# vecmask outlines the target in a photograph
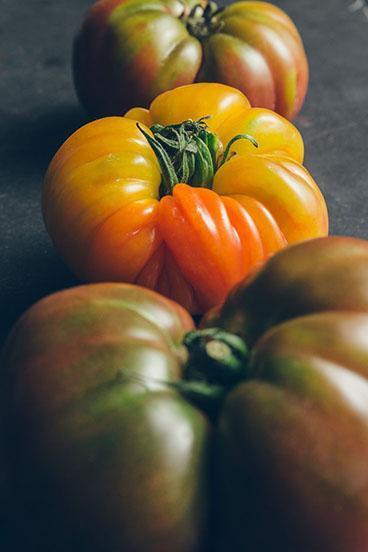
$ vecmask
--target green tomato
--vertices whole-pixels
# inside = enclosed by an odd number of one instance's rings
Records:
[[[204,415],[180,396],[169,384],[181,375],[181,336],[193,326],[190,316],[179,306],[153,292],[133,286],[120,284],[102,284],[91,286],[83,286],[57,294],[40,302],[21,319],[10,337],[5,350],[8,384],[5,400],[13,422],[8,438],[12,451],[12,462],[16,475],[16,491],[32,526],[41,521],[34,537],[42,550],[65,550],[78,545],[81,550],[195,551],[202,541],[207,515],[207,467],[209,424]]]
[[[78,287],[48,297],[31,308],[14,327],[3,352],[2,418],[3,436],[14,479],[12,498],[22,520],[16,528],[39,551],[209,552],[241,551],[360,552],[368,548],[368,242],[349,238],[332,237],[303,242],[278,252],[258,272],[239,285],[217,311],[209,314],[201,331],[195,333],[191,318],[180,306],[151,291],[127,284],[102,284]]]

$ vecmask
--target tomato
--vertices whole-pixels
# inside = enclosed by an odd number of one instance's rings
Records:
[[[357,239],[336,237],[315,240],[290,247],[273,257],[260,272],[238,287],[228,299],[216,317],[212,312],[210,323],[243,336],[252,349],[251,361],[248,366],[248,381],[237,386],[227,397],[221,415],[218,443],[219,458],[217,480],[221,482],[221,503],[226,517],[222,539],[223,550],[267,550],[359,552],[368,548],[368,472],[366,460],[368,449],[368,243]]]
[[[206,478],[204,470],[208,446],[208,423],[205,417],[166,384],[171,380],[176,380],[180,373],[180,346],[182,335],[193,327],[191,319],[181,307],[148,290],[117,284],[100,284],[92,287],[84,286],[59,293],[38,303],[20,322],[11,336],[4,354],[13,386],[7,401],[16,420],[11,437],[17,470],[16,485],[31,525],[36,527],[41,550],[75,550],[77,541],[81,549],[90,538],[94,550],[147,550],[161,552],[165,550],[195,550],[201,541],[206,514]]]
[[[248,550],[263,552],[271,550],[359,552],[368,548],[367,470],[368,438],[368,241],[333,237],[303,242],[278,252],[262,269],[237,286],[221,308],[208,319],[203,330],[195,331],[190,316],[178,305],[149,290],[126,284],[93,284],[60,292],[40,301],[23,316],[9,336],[2,357],[1,404],[7,454],[15,477],[13,498],[25,512],[33,540],[22,522],[23,533],[39,552],[74,550],[101,552],[107,550],[189,552]]]
[[[269,3],[249,1],[236,2],[219,10],[214,1],[173,0],[99,0],[89,10],[74,45],[74,80],[80,100],[89,112],[99,115],[120,114],[138,103],[147,106],[160,93],[179,86],[196,82],[217,82],[236,87],[248,96],[252,105],[273,109],[289,119],[296,116],[304,101],[308,83],[308,63],[301,38],[291,19],[279,8]]]
[[[184,86],[157,96],[149,109],[135,108],[124,117],[109,117],[92,122],[78,130],[64,143],[51,162],[45,180],[43,195],[43,210],[46,226],[58,250],[69,266],[81,279],[89,281],[125,281],[152,288],[176,300],[193,313],[200,313],[224,300],[230,289],[256,266],[286,244],[328,234],[327,210],[322,194],[309,173],[301,164],[303,157],[303,141],[297,129],[285,119],[269,110],[251,107],[243,93],[224,85],[203,83]]]

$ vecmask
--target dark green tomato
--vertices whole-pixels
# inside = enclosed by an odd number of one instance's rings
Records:
[[[184,333],[193,327],[191,318],[181,307],[151,291],[124,284],[101,284],[81,287],[56,294],[38,303],[23,316],[8,339],[3,358],[7,381],[3,388],[4,414],[8,422],[7,440],[11,450],[16,492],[37,538],[38,550],[64,550],[162,552],[199,550],[204,536],[206,521],[208,425],[205,416],[184,400],[169,384],[180,377],[182,360],[180,342]]]
[[[133,286],[117,284],[84,286],[57,294],[38,303],[19,321],[6,343],[3,359],[3,425],[15,480],[13,495],[26,512],[22,533],[43,552],[122,552],[225,552],[363,552],[368,548],[368,242],[347,238],[325,238],[297,244],[275,255],[260,271],[238,286],[218,312],[207,319],[218,328],[195,334],[191,319],[182,308],[153,292]],[[216,431],[214,444],[207,419],[192,402],[209,412]],[[184,340],[190,354],[185,364],[181,339],[189,331]],[[210,535],[206,534],[209,508],[214,521]],[[228,331],[246,338],[247,346]]]
[[[248,381],[240,384],[227,396],[219,420],[217,469],[221,490],[222,518],[221,550],[237,550],[299,552],[360,552],[368,548],[368,243],[348,238],[327,238],[299,244],[278,254],[259,272],[235,290],[218,315],[216,324],[227,329],[236,329],[254,345],[248,367]]]

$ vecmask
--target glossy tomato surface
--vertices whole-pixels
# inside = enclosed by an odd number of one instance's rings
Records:
[[[43,195],[43,210],[46,226],[58,250],[69,266],[81,279],[89,281],[125,281],[152,288],[176,300],[192,313],[202,313],[223,300],[230,289],[260,263],[287,244],[324,235],[328,232],[327,208],[323,196],[310,174],[301,164],[304,153],[303,141],[297,129],[284,118],[267,109],[251,108],[246,97],[236,89],[224,85],[203,83],[184,86],[165,93],[155,99],[149,109],[136,108],[129,111],[125,117],[109,117],[92,122],[75,132],[61,147],[50,164],[45,180]],[[161,184],[163,174],[155,153],[137,125],[137,119],[149,137],[151,125],[174,125],[190,119],[196,121],[206,116],[207,129],[216,136],[219,144],[213,179],[202,187],[201,181],[191,186],[186,183],[178,183],[169,194],[162,193]],[[221,154],[234,136],[248,134],[257,142],[257,148],[248,139],[239,139],[230,146],[226,162],[221,165]]]
[[[188,368],[194,359],[188,346],[189,360],[183,351],[194,326],[188,314],[178,305],[146,289],[124,284],[97,284],[75,288],[44,299],[29,310],[13,329],[2,356],[2,416],[15,484],[13,493],[29,524],[22,534],[41,551],[116,551],[221,552],[234,550],[305,552],[360,552],[368,547],[367,461],[368,447],[368,241],[332,237],[303,242],[277,253],[260,271],[238,286],[217,314],[210,317],[220,331],[229,330],[227,344],[241,334],[248,344],[249,354],[239,382],[225,388],[227,375],[222,364],[220,384],[216,364],[194,366],[201,377],[188,381]],[[225,398],[210,419],[198,401],[199,394],[209,400],[214,383],[224,386]],[[183,393],[183,383],[195,384],[196,396]]]
[[[254,344],[248,368],[250,380],[237,386],[226,398],[219,425],[218,460],[219,479],[222,483],[221,503],[226,517],[222,539],[222,550],[256,550],[359,552],[368,548],[368,472],[366,460],[368,447],[368,243],[355,239],[334,237],[316,240],[293,246],[272,258],[259,273],[237,288],[224,305],[215,322],[213,313],[211,322],[245,337],[249,344]]]
[[[158,94],[176,87],[194,82],[220,82],[237,88],[247,95],[253,105],[273,109],[288,118],[293,118],[299,111],[303,103],[308,83],[308,65],[302,41],[293,22],[281,9],[269,3],[249,1],[236,2],[219,10],[214,2],[187,0],[100,0],[90,8],[75,42],[74,51],[74,73],[76,87],[81,101],[88,111],[97,115],[120,114],[137,104],[147,106]]]
[[[83,286],[59,293],[38,303],[22,318],[9,337],[3,357],[6,368],[7,384],[4,400],[13,423],[7,439],[12,443],[12,464],[16,471],[15,488],[29,524],[28,530],[41,550],[127,550],[132,551],[197,550],[202,541],[207,514],[207,479],[208,423],[203,415],[183,399],[168,384],[181,376],[180,344],[183,334],[194,327],[191,318],[181,307],[148,290],[122,284],[101,284],[92,286]]]

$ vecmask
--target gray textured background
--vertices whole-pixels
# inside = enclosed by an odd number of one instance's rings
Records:
[[[87,119],[78,104],[72,86],[70,63],[72,38],[85,10],[92,2],[88,0],[0,0],[0,114],[0,339],[23,310],[40,297],[76,282],[56,254],[44,229],[40,209],[40,192],[43,175],[52,155],[67,136]],[[354,0],[277,0],[276,4],[286,10],[300,29],[310,61],[311,73],[310,89],[304,109],[297,123],[303,134],[306,146],[306,164],[325,194],[329,207],[332,232],[368,238],[367,214],[368,152],[368,19],[361,10],[353,13],[349,8]]]

